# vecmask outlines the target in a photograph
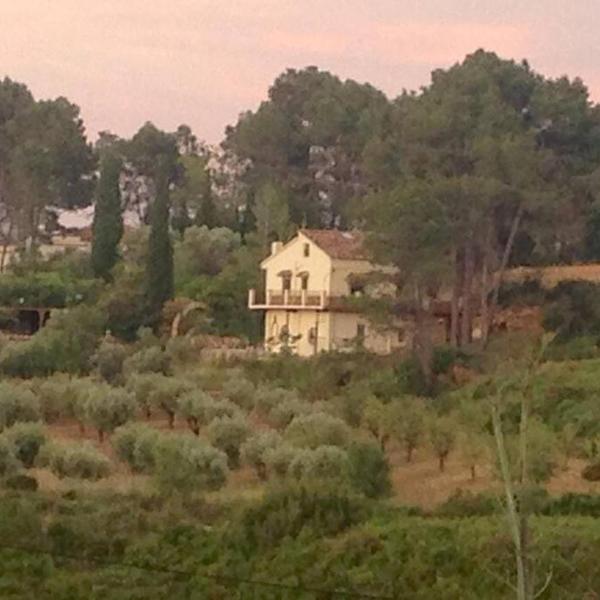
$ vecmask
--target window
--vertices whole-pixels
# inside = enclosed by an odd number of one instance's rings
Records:
[[[305,243],[303,247],[303,251],[304,257],[309,257],[310,255],[310,245],[309,243]]]
[[[291,289],[291,275],[287,274],[286,274],[282,276],[282,290],[285,291],[290,291]]]
[[[308,274],[306,274],[301,277],[301,289],[304,291],[308,290],[308,282],[309,278]]]
[[[365,289],[365,282],[362,280],[354,279],[350,281],[350,294],[359,296],[363,294]]]
[[[357,324],[357,338],[360,340],[364,340],[366,332],[366,328],[365,324],[361,323]]]

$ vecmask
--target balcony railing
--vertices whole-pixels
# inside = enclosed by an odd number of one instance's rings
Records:
[[[342,308],[344,301],[344,297],[336,297],[328,295],[325,291],[314,291],[304,290],[300,291],[292,290],[268,290],[264,293],[253,289],[249,289],[248,303],[249,309],[261,310],[278,308],[296,310],[323,310],[335,308]]]

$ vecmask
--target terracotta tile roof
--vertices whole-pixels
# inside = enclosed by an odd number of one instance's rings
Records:
[[[332,258],[342,260],[368,260],[368,254],[364,246],[364,236],[361,232],[355,231],[325,230],[311,229],[303,229],[299,231],[312,241]]]

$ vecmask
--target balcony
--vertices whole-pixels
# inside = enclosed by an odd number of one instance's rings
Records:
[[[248,307],[253,310],[279,309],[294,310],[327,310],[331,309],[342,310],[345,303],[343,297],[336,297],[330,296],[324,291],[267,290],[266,292],[260,292],[250,288],[248,298]]]

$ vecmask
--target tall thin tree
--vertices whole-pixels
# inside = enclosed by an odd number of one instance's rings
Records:
[[[109,153],[102,159],[99,183],[97,189],[94,217],[92,227],[93,235],[91,259],[93,271],[96,276],[107,280],[111,280],[111,272],[119,257],[119,243],[123,234],[123,224],[121,200],[119,181],[122,165],[120,158],[113,154]]]
[[[169,230],[169,212],[170,196],[169,187],[171,170],[167,159],[160,159],[157,167],[156,182],[156,197],[150,211],[150,229],[146,277],[146,296],[148,304],[148,315],[153,325],[158,321],[163,304],[173,297],[174,285],[173,254],[172,242]]]

